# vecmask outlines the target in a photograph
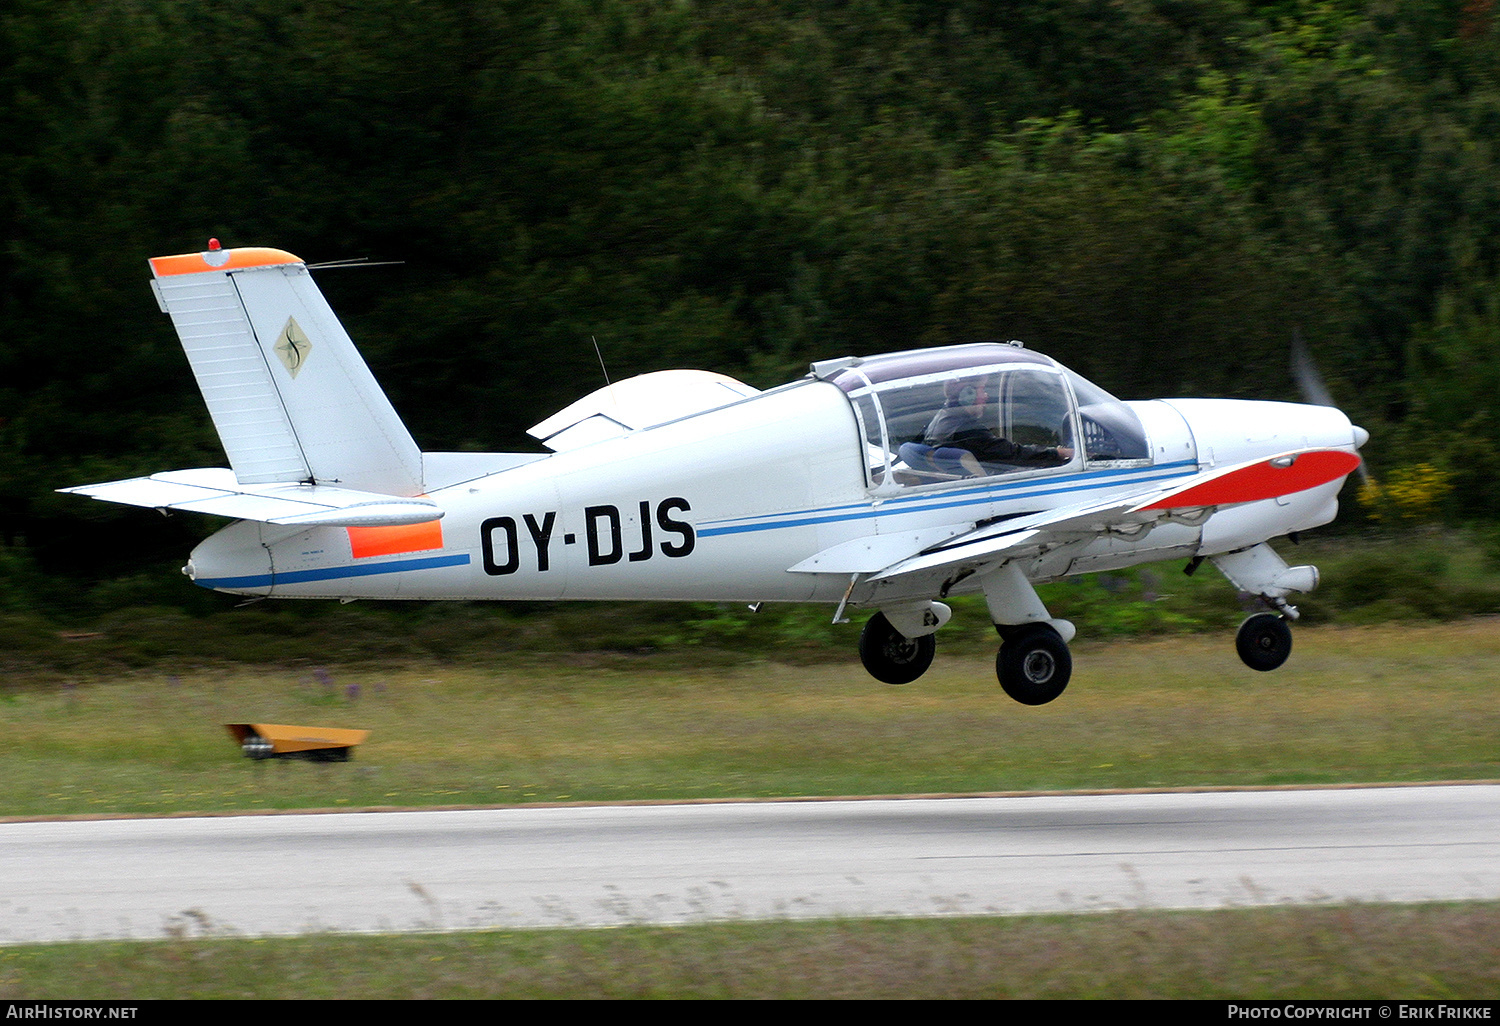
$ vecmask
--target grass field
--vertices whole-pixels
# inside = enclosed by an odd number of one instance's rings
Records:
[[[1204,635],[1076,645],[1074,682],[1058,701],[1040,708],[1021,707],[1000,693],[989,658],[960,655],[941,659],[926,678],[900,689],[873,682],[855,663],[792,665],[750,659],[715,669],[690,671],[646,657],[580,657],[489,669],[418,661],[381,669],[253,669],[230,666],[7,690],[0,697],[0,815],[157,814],[268,809],[460,805],[1328,783],[1500,778],[1500,622],[1482,619],[1440,625],[1301,629],[1291,663],[1276,673],[1258,674],[1239,665],[1226,638]],[[253,763],[243,758],[222,724],[243,721],[358,727],[373,733],[348,764]]]
[[[728,655],[692,671],[674,656],[583,655],[527,658],[489,669],[428,659],[373,666],[251,668],[228,664],[16,681],[0,691],[0,816],[54,816],[925,793],[1500,779],[1500,621],[1476,619],[1443,624],[1300,628],[1291,663],[1271,675],[1241,667],[1226,636],[1210,634],[1076,644],[1074,683],[1052,706],[1022,708],[998,691],[991,659],[959,651],[914,685],[894,689],[867,678],[854,659],[792,664]],[[479,997],[483,996],[1392,997],[1500,997],[1500,906],[1485,903],[1415,908],[1358,907],[905,922],[727,924],[671,929],[496,933],[393,938],[203,939],[127,944],[36,945],[0,949],[0,997]],[[349,764],[252,763],[239,753],[221,724],[238,720],[364,727],[373,733]]]
[[[1205,913],[1131,912],[1078,916],[789,923],[734,923],[687,927],[366,937],[188,940],[33,946],[0,949],[0,1000],[49,996],[146,1000],[169,998],[922,998],[1495,999],[1500,993],[1500,915],[1492,904],[1233,910]]]

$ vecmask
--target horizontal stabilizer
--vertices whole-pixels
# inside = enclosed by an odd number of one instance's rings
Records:
[[[161,473],[146,477],[68,488],[59,490],[132,506],[189,511],[288,526],[396,526],[430,522],[442,518],[443,510],[423,498],[396,498],[389,495],[330,486],[292,483],[241,485],[232,471],[223,467]]]

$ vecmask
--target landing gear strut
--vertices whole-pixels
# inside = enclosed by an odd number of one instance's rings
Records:
[[[916,680],[930,667],[935,655],[935,637],[931,633],[915,638],[909,638],[897,631],[882,612],[876,612],[867,622],[860,636],[859,651],[864,667],[876,679],[888,684],[903,685]]]
[[[1066,620],[1052,619],[1030,582],[1015,563],[1006,563],[984,577],[983,587],[988,611],[1003,641],[996,659],[997,678],[1006,694],[1020,703],[1033,706],[1048,703],[1060,695],[1069,683],[1072,665],[1067,643],[1074,635],[1073,625]]]
[[[1058,631],[1048,623],[1038,622],[1000,628],[1004,641],[996,659],[996,672],[1002,688],[1010,697],[1023,704],[1036,706],[1050,702],[1062,694],[1071,677],[1071,657],[1066,643]]]
[[[1292,645],[1292,635],[1285,619],[1279,614],[1263,612],[1251,616],[1242,623],[1236,638],[1236,648],[1241,659],[1249,667],[1258,671],[1271,671],[1283,665],[1291,653]]]
[[[1245,620],[1237,633],[1236,646],[1239,656],[1246,665],[1257,671],[1271,671],[1283,665],[1291,653],[1292,639],[1289,622],[1298,618],[1298,610],[1287,602],[1287,596],[1294,592],[1310,592],[1316,588],[1320,576],[1315,566],[1288,567],[1267,543],[1262,543],[1245,549],[1210,557],[1231,583],[1244,592],[1256,596],[1279,612],[1259,612]]]

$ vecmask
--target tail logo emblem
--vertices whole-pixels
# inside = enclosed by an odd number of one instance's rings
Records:
[[[273,348],[292,378],[296,377],[306,362],[312,346],[306,334],[293,318],[289,318],[287,323],[277,340]]]

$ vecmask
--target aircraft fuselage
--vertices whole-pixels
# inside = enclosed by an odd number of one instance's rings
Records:
[[[837,546],[868,539],[871,546],[947,539],[986,523],[1132,491],[1213,467],[1304,446],[1354,447],[1348,419],[1332,408],[1225,400],[1154,401],[1129,404],[1147,428],[1151,458],[1128,466],[1093,466],[1077,455],[1068,465],[1023,471],[1000,478],[895,489],[871,487],[852,406],[838,387],[807,380],[710,411],[432,490],[426,496],[445,514],[432,524],[409,527],[285,527],[249,521],[232,524],[197,547],[185,571],[202,587],[243,595],[330,599],[630,599],[837,602],[846,594],[850,573],[788,572],[793,565]],[[1029,561],[1025,575],[1035,581],[1180,556],[1210,555],[1330,521],[1337,512],[1338,483],[1221,512],[1205,526],[1166,523],[1135,539],[1116,532]],[[897,600],[902,595],[867,584],[848,597],[855,606]],[[977,582],[957,582],[951,593],[977,590]]]

